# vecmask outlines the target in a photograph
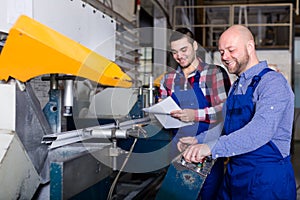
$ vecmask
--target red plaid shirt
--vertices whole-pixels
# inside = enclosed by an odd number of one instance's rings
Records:
[[[211,65],[201,62],[197,68],[200,74],[199,85],[200,88],[209,103],[210,103],[211,107],[206,107],[202,109],[195,110],[196,114],[195,121],[204,121],[208,123],[213,123],[217,121],[222,111],[223,104],[226,100],[227,96],[231,83],[228,75],[224,68],[220,66],[215,65]],[[175,71],[165,74],[161,81],[160,88],[160,98],[166,98],[167,96],[171,96],[174,91],[174,81],[176,76],[180,73],[182,74],[180,81],[181,85],[181,89],[186,90],[193,86],[194,78],[196,70],[187,77],[187,80],[184,76],[182,71],[180,67]]]

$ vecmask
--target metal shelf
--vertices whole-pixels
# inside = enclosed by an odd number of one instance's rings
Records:
[[[219,35],[228,27],[235,24],[242,24],[248,27],[254,34],[256,42],[258,48],[275,49],[285,49],[292,50],[293,18],[293,4],[289,3],[282,3],[278,4],[238,4],[219,6],[220,5],[208,6],[178,6],[174,7],[174,12],[173,25],[174,29],[181,27],[189,27],[194,30],[198,42],[206,49],[216,49]],[[192,12],[196,13],[195,17],[187,23],[186,16],[182,17],[181,13],[187,13]],[[191,24],[192,21],[196,22]]]

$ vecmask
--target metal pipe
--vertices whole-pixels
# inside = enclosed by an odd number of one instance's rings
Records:
[[[50,89],[56,90],[57,88],[58,90],[58,81],[57,77],[58,79],[58,74],[50,74]]]
[[[63,115],[66,116],[70,116],[72,115],[73,99],[73,80],[69,79],[71,80],[67,80],[63,81],[65,82],[64,99],[64,111]]]
[[[295,12],[298,17],[299,14],[299,0],[296,0],[296,8]]]
[[[97,138],[112,138],[112,130],[108,129],[104,130],[106,129],[92,129],[91,132],[91,136]],[[113,137],[118,138],[127,138],[127,133],[126,135],[127,130],[122,130],[119,129],[115,130],[115,136]]]
[[[153,77],[151,74],[149,77],[149,104],[150,106],[153,105],[153,89],[154,91],[153,82]]]

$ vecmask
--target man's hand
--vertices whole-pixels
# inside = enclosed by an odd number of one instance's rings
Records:
[[[211,151],[208,145],[206,144],[194,144],[189,146],[188,146],[186,150],[185,150],[183,154],[182,154],[185,160],[185,161],[190,162],[196,162],[196,163],[200,162],[206,157],[211,155]]]
[[[195,110],[191,109],[185,109],[181,110],[175,110],[170,113],[172,117],[174,117],[181,120],[182,121],[187,122],[191,122],[195,121]]]
[[[184,138],[180,138],[178,144],[177,142],[177,147],[180,152],[184,151],[188,146],[193,144],[197,144],[198,141],[197,140],[195,137],[182,137]]]

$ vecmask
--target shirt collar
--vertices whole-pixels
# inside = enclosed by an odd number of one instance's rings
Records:
[[[253,66],[249,69],[244,72],[240,75],[240,78],[243,78],[247,80],[248,79],[250,79],[256,75],[258,75],[263,69],[268,67],[267,62],[265,61],[260,61],[259,63]]]

